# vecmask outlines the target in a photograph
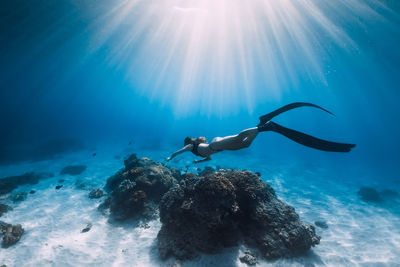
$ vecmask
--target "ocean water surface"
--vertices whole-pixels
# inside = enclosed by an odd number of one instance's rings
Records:
[[[293,206],[303,222],[325,221],[329,228],[315,227],[322,242],[302,256],[271,261],[258,257],[258,266],[400,266],[400,178],[399,174],[400,98],[400,2],[391,0],[281,1],[240,1],[124,0],[110,1],[76,0],[46,1],[5,0],[0,6],[0,179],[30,172],[51,173],[55,176],[32,184],[25,184],[0,197],[0,202],[14,208],[0,217],[0,221],[21,225],[26,230],[20,241],[8,248],[0,248],[0,265],[13,266],[170,266],[176,259],[161,260],[158,255],[156,237],[162,223],[157,219],[144,224],[132,222],[111,223],[97,208],[104,199],[89,199],[88,194],[94,188],[102,188],[109,177],[123,167],[123,160],[132,153],[158,161],[182,171],[195,173],[207,166],[260,172],[262,179],[273,187],[279,198]],[[308,148],[274,132],[261,132],[248,149],[225,151],[213,155],[211,161],[194,165],[195,155],[183,153],[167,163],[166,158],[182,147],[185,136],[204,136],[210,141],[215,137],[230,136],[257,125],[260,116],[292,102],[311,102],[328,109],[334,116],[310,107],[295,109],[272,119],[286,127],[328,140],[357,144],[350,153],[326,152]],[[216,255],[202,254],[199,258],[183,262],[183,266],[247,266],[238,259],[247,248],[240,246],[227,249]],[[392,194],[381,202],[365,201],[358,193],[362,186]],[[61,175],[60,171],[67,165],[85,165],[87,170],[75,176]],[[32,191],[24,201],[13,202],[13,194]],[[93,227],[86,233],[80,232],[89,222]]]

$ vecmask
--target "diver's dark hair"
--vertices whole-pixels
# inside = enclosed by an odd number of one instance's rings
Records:
[[[193,145],[202,143],[206,143],[207,141],[205,137],[191,138],[193,137],[186,137],[184,140],[184,146],[185,146],[189,144],[193,144]]]

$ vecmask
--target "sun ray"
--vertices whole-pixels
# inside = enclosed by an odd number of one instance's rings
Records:
[[[197,112],[208,115],[212,113],[219,115],[245,109],[251,114],[259,102],[268,99],[280,99],[284,94],[299,90],[303,80],[309,81],[316,87],[329,87],[325,63],[334,60],[328,48],[334,46],[341,49],[343,53],[358,53],[358,47],[351,37],[341,25],[341,18],[357,20],[358,27],[363,28],[362,18],[372,17],[378,20],[385,20],[379,11],[392,12],[380,1],[343,0],[323,2],[312,0],[253,1],[223,0],[217,1],[205,0],[201,1],[163,0],[156,4],[141,0],[121,0],[95,21],[88,30],[94,31],[91,44],[93,53],[107,46],[108,51],[107,63],[125,72],[126,80],[131,83],[132,89],[154,101],[170,106],[174,111],[176,116],[186,116]]]

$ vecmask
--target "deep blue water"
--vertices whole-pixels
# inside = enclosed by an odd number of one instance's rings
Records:
[[[0,155],[2,163],[46,157],[46,152],[38,153],[37,148],[51,141],[76,140],[89,147],[107,143],[131,141],[142,146],[169,150],[181,147],[185,136],[206,136],[209,140],[216,136],[232,135],[257,124],[259,116],[290,102],[305,101],[318,104],[336,113],[334,117],[317,110],[305,108],[283,114],[275,120],[288,127],[334,141],[356,143],[357,147],[349,154],[327,153],[306,148],[274,133],[261,133],[249,149],[237,153],[239,162],[248,157],[264,158],[268,161],[294,161],[333,167],[332,171],[354,173],[354,179],[370,179],[382,182],[399,181],[400,145],[399,69],[400,53],[398,46],[400,39],[399,1],[372,1],[344,0],[332,2],[320,1],[255,1],[251,3],[167,0],[155,3],[148,1],[1,1],[0,16],[0,126]],[[214,156],[217,160],[224,154]]]
[[[279,198],[295,208],[302,221],[313,224],[317,220],[326,221],[328,229],[315,228],[322,242],[305,255],[271,262],[259,258],[261,266],[400,266],[400,197],[392,191],[400,193],[400,123],[400,0],[251,0],[156,0],[58,0],[1,0],[0,5],[0,178],[21,174],[29,171],[53,173],[54,177],[33,184],[22,185],[9,194],[0,196],[1,202],[14,208],[1,217],[2,221],[21,224],[26,232],[17,244],[7,249],[0,248],[0,265],[15,266],[169,266],[175,259],[163,263],[158,256],[156,241],[161,224],[156,218],[145,229],[130,224],[115,226],[96,209],[102,201],[87,198],[91,189],[104,187],[106,180],[123,166],[123,158],[135,151],[139,157],[149,157],[185,171],[195,172],[206,166],[245,169],[261,173],[261,178],[273,187]],[[275,122],[320,138],[358,145],[349,153],[333,153],[309,149],[273,132],[261,132],[249,148],[237,151],[225,151],[212,155],[213,161],[196,165],[192,163],[194,156],[187,152],[166,163],[165,158],[181,147],[186,136],[205,136],[209,141],[215,137],[231,135],[257,125],[259,116],[292,102],[312,102],[332,111],[336,116],[306,106],[275,117]],[[248,248],[236,247],[214,255],[203,255],[198,259],[186,262],[184,266],[244,266],[237,257]],[[380,191],[390,189],[383,203],[364,202],[357,193],[361,186],[371,186]],[[84,164],[88,168],[75,178],[59,174],[66,165]],[[13,200],[14,193],[36,191],[18,204]],[[90,222],[94,227],[83,235],[80,230]],[[53,189],[62,182],[62,190]]]

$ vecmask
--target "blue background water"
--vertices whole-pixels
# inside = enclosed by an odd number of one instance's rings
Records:
[[[354,179],[398,182],[400,120],[399,91],[400,33],[400,2],[394,1],[294,1],[240,3],[236,1],[215,3],[208,1],[163,1],[157,4],[146,1],[30,1],[15,0],[1,2],[0,15],[0,148],[2,163],[17,159],[31,159],[39,156],[31,151],[41,144],[66,138],[79,140],[87,146],[95,146],[101,143],[132,142],[141,146],[168,151],[180,148],[184,136],[206,136],[209,140],[216,136],[231,135],[257,124],[259,116],[290,102],[305,101],[319,104],[335,113],[335,118],[315,109],[304,108],[281,115],[276,121],[288,127],[330,140],[358,144],[350,154],[328,153],[306,148],[274,133],[261,133],[249,149],[236,152],[238,162],[254,157],[268,161],[293,161],[330,167],[339,173],[354,173]],[[216,161],[225,154],[215,155]]]
[[[46,1],[3,0],[0,6],[0,178],[32,171],[53,173],[54,177],[35,184],[22,185],[8,195],[2,195],[0,201],[14,208],[1,217],[2,221],[21,224],[26,232],[16,245],[0,251],[0,265],[15,266],[71,265],[120,266],[165,266],[174,261],[161,262],[157,255],[156,238],[161,225],[158,219],[150,222],[147,229],[129,223],[115,227],[97,208],[102,201],[87,198],[91,189],[104,187],[107,179],[123,166],[123,157],[133,152],[161,161],[183,145],[184,136],[206,136],[209,141],[216,136],[232,135],[257,124],[259,116],[291,102],[306,101],[320,105],[333,112],[335,116],[310,108],[301,108],[281,115],[273,120],[283,125],[324,139],[358,144],[350,153],[331,153],[310,149],[272,132],[260,133],[250,148],[237,151],[226,151],[213,155],[213,161],[198,165],[190,164],[195,157],[188,153],[179,156],[167,164],[193,173],[207,165],[259,171],[263,180],[271,184],[279,198],[295,208],[302,221],[313,224],[317,220],[326,221],[328,229],[315,228],[322,243],[303,256],[271,262],[259,258],[260,266],[398,266],[400,237],[399,197],[382,194],[386,201],[379,203],[364,202],[357,193],[361,186],[372,186],[378,190],[391,189],[400,192],[399,173],[400,65],[400,0],[342,0],[328,1],[308,0],[250,1],[228,0],[162,0],[158,1],[138,0],[72,0]],[[213,255],[202,255],[200,260],[185,262],[185,266],[244,266],[237,257],[248,248],[238,247]],[[82,163],[88,168],[76,177],[59,175],[63,167]],[[16,204],[12,197],[19,192],[27,192],[37,191]],[[80,233],[88,222],[94,224],[89,233]],[[53,189],[62,183],[62,190]]]

